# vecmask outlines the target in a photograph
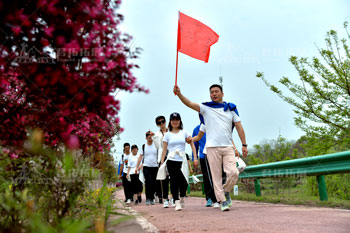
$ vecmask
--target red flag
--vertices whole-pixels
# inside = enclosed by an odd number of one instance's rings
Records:
[[[217,42],[220,36],[211,29],[211,28],[197,20],[184,14],[180,12],[179,13],[178,34],[178,38],[177,51],[181,52],[187,55],[197,59],[202,60],[207,63],[209,58],[210,50],[210,46]]]

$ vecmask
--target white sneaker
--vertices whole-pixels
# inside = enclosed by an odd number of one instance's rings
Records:
[[[128,204],[132,203],[130,199],[128,199],[126,203],[127,204]]]
[[[184,197],[182,197],[181,196],[180,201],[181,208],[184,208]]]
[[[173,197],[171,200],[170,198],[170,204],[171,202],[173,208],[175,205]]]
[[[169,206],[169,204],[168,200],[164,200],[163,208],[168,208]]]
[[[220,206],[221,205],[217,202],[215,203],[214,203],[213,207],[215,208],[219,208]]]
[[[176,200],[175,203],[175,211],[180,211],[182,208],[180,202],[180,200]]]

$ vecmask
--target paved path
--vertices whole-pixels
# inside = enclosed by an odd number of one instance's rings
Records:
[[[293,233],[310,232],[320,233],[325,232],[334,233],[339,232],[350,233],[350,211],[346,210],[327,208],[321,208],[301,206],[295,206],[275,204],[256,203],[252,202],[234,201],[230,211],[222,212],[218,209],[211,207],[205,207],[205,202],[204,198],[188,197],[185,200],[185,208],[181,211],[176,211],[172,208],[164,209],[161,204],[146,206],[144,201],[137,205],[131,204],[130,207],[144,217],[152,225],[156,228],[144,227],[145,232],[159,232],[217,232],[237,232],[241,233],[250,232],[263,232],[270,233],[289,232]],[[123,199],[123,189],[116,192],[117,198]],[[145,225],[144,221],[141,225]]]

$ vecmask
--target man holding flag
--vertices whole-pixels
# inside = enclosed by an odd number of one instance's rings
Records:
[[[207,141],[207,157],[212,174],[214,190],[216,198],[221,204],[221,211],[227,211],[232,204],[229,192],[230,192],[237,181],[239,173],[236,167],[236,163],[235,154],[232,143],[232,135],[233,129],[235,126],[242,143],[242,153],[245,158],[248,152],[244,130],[235,104],[223,102],[223,94],[222,86],[215,84],[209,88],[210,92],[211,102],[206,102],[201,104],[195,103],[186,98],[181,92],[177,84],[178,52],[181,52],[194,58],[208,62],[210,50],[210,46],[217,42],[219,37],[213,30],[206,25],[184,14],[179,13],[176,66],[176,74],[174,92],[186,106],[200,113],[201,123],[206,125]],[[222,167],[227,176],[226,184],[222,185]]]
[[[210,87],[210,92],[211,102],[206,102],[201,104],[195,103],[186,98],[180,91],[178,86],[174,86],[174,92],[186,106],[198,112],[202,115],[202,123],[206,124],[207,136],[207,157],[211,171],[213,180],[213,184],[216,198],[221,204],[221,210],[224,211],[228,210],[232,203],[229,193],[237,181],[239,173],[236,167],[236,162],[234,149],[232,145],[232,131],[235,126],[242,143],[242,149],[243,157],[246,157],[248,153],[245,134],[236,106],[231,103],[227,103],[223,101],[223,96],[224,94],[220,85],[215,84]],[[226,184],[222,185],[222,166],[227,176]]]

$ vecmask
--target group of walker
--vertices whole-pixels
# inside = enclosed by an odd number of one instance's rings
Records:
[[[161,129],[155,133],[149,130],[146,134],[147,143],[142,146],[142,154],[137,155],[137,146],[133,144],[131,155],[126,152],[128,144],[124,144],[124,152],[122,157],[123,169],[123,184],[127,204],[134,200],[136,204],[141,202],[142,183],[139,181],[144,179],[146,192],[146,205],[153,205],[155,195],[159,198],[160,204],[164,200],[163,208],[169,208],[168,194],[170,181],[170,191],[177,211],[184,208],[185,198],[191,166],[188,157],[185,152],[186,143],[190,144],[193,154],[193,164],[196,169],[198,165],[198,153],[200,161],[207,202],[206,206],[221,207],[221,211],[227,211],[232,204],[230,193],[238,179],[239,172],[236,166],[236,159],[239,155],[238,151],[233,142],[232,137],[232,131],[235,127],[242,143],[242,154],[245,158],[248,152],[244,130],[235,104],[223,102],[223,91],[220,85],[214,84],[209,88],[211,101],[200,104],[195,103],[187,99],[180,91],[178,86],[174,86],[174,92],[185,105],[199,113],[201,124],[194,129],[192,136],[185,130],[179,113],[171,113],[168,128],[166,126],[166,120],[164,116],[156,117],[156,123]],[[223,173],[226,178],[223,183]]]

